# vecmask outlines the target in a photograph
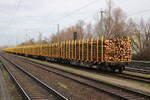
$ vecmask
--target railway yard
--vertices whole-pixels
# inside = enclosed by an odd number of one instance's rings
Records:
[[[150,2],[147,0],[138,1],[134,0],[59,0],[10,0],[1,0],[0,3],[1,7],[0,26],[1,31],[0,42],[0,100],[150,100],[150,17],[149,10]]]
[[[39,100],[121,100],[150,100],[150,72],[146,71],[146,73],[143,73],[144,68],[137,71],[133,69],[137,69],[133,67],[131,71],[127,68],[123,73],[114,73],[100,72],[94,69],[81,67],[78,66],[54,63],[38,60],[24,57],[6,53],[1,52],[0,55],[0,59],[1,63],[0,67],[1,69],[1,73],[4,78],[0,78],[2,80],[3,84],[3,88],[0,88],[0,91],[3,91],[3,94],[2,94],[0,99],[5,100],[11,100],[12,98],[15,100],[34,100],[32,99]],[[8,94],[7,98],[4,96]],[[6,82],[7,84],[3,83]]]

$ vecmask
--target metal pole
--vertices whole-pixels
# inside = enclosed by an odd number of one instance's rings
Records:
[[[59,29],[60,25],[58,23],[57,27],[57,31],[58,35],[59,33],[60,27]]]
[[[77,32],[73,32],[73,39],[76,40],[77,40]]]
[[[100,26],[100,38],[103,34],[103,17],[104,11],[101,10],[100,13],[101,13]]]

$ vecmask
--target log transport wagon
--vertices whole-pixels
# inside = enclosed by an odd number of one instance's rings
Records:
[[[20,46],[9,48],[4,49],[5,52],[12,53],[25,56],[36,57],[43,59],[44,59],[61,63],[65,63],[69,64],[74,63],[81,65],[79,64],[87,64],[90,66],[88,67],[97,66],[95,67],[99,70],[105,70],[115,72],[113,71],[117,70],[120,72],[121,72],[125,69],[125,65],[130,62],[131,62],[131,40],[130,42],[129,38],[113,39],[105,39],[102,37],[103,38],[94,39],[80,40],[76,40],[60,42],[54,43],[40,44],[25,46]]]

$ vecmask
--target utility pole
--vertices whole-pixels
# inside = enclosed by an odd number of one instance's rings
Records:
[[[18,43],[17,40],[17,35],[16,37],[16,47]]]
[[[77,32],[73,32],[73,39],[76,40],[77,40]]]
[[[38,41],[41,45],[42,42],[42,35],[39,31]]]
[[[27,32],[26,34],[26,43],[27,41]]]
[[[30,41],[29,40],[29,38],[28,35],[29,37],[28,31],[26,28],[25,32],[26,30],[26,42]]]
[[[28,41],[30,41],[30,30],[28,33]]]
[[[57,24],[57,32],[59,35],[60,26],[61,25]]]
[[[103,14],[106,12],[102,10],[99,12],[101,13],[100,24],[100,36],[103,35],[103,31],[104,33],[103,28]]]
[[[108,20],[108,33],[107,33],[109,37],[111,30],[111,15],[112,5],[112,1],[110,0],[108,2],[108,9],[109,7],[108,14],[109,14],[108,17],[109,17]]]

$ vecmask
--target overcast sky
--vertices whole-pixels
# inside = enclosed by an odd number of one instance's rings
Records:
[[[88,22],[92,22],[94,21],[94,17],[92,17],[101,10],[106,8],[106,0],[0,0],[0,46],[7,45],[15,45],[25,41],[26,37],[30,38],[37,38],[37,37],[40,31],[41,32],[43,36],[50,36],[51,33],[55,33],[57,30],[57,24],[60,24],[60,29],[62,29],[69,26],[74,24],[79,20],[83,20],[88,23]],[[119,7],[123,9],[126,13],[128,15],[134,19],[136,21],[140,20],[142,16],[143,19],[148,19],[150,16],[150,0],[113,0],[114,4],[114,7]],[[26,35],[28,32],[27,37]]]

